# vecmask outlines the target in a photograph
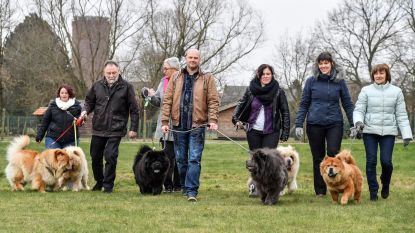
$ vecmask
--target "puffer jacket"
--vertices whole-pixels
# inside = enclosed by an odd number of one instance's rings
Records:
[[[94,115],[92,121],[93,135],[104,137],[123,137],[127,132],[127,126],[129,115],[131,119],[130,131],[138,132],[139,110],[133,85],[123,79],[120,75],[117,81],[110,89],[108,86],[105,77],[95,82],[86,95],[84,109],[88,114],[93,111]]]
[[[277,93],[274,98],[272,104],[272,110],[273,128],[274,132],[282,130],[282,137],[287,137],[288,139],[290,128],[290,116],[288,104],[287,99],[285,93],[283,89],[279,88]],[[254,98],[253,94],[251,92],[249,86],[245,92],[244,96],[238,101],[238,104],[234,111],[232,117],[232,121],[234,125],[239,121],[244,122],[242,123],[247,123],[251,110],[251,104]]]
[[[297,128],[302,128],[305,119],[307,116],[307,124],[324,125],[343,124],[343,117],[340,105],[340,99],[344,110],[345,110],[348,121],[351,126],[353,125],[353,105],[344,77],[344,73],[335,67],[330,76],[321,74],[319,70],[315,68],[314,75],[307,79],[303,91],[298,111],[296,115],[296,120],[295,124]]]
[[[398,126],[404,139],[412,139],[412,133],[409,122],[404,100],[404,97],[401,89],[389,83],[383,85],[373,84],[363,87],[358,97],[353,115],[354,123],[363,121],[364,125],[363,133],[382,135],[398,135]]]
[[[193,84],[193,101],[190,109],[193,109],[192,114],[192,127],[197,127],[206,123],[218,123],[218,116],[219,100],[215,82],[213,75],[209,73],[206,73],[199,69]],[[163,126],[168,125],[170,118],[173,126],[178,126],[180,119],[180,109],[183,86],[186,68],[173,74],[169,83],[166,91],[164,94],[163,108],[161,121]]]
[[[75,100],[75,103],[65,111],[57,106],[56,100],[53,100],[49,105],[47,110],[44,115],[42,119],[42,123],[39,125],[36,138],[37,141],[41,141],[45,135],[55,140],[69,127],[73,124],[75,118],[79,117],[81,110],[81,106],[79,101]],[[70,143],[75,141],[75,134],[74,129],[72,126],[57,142],[64,144]],[[79,131],[77,126],[77,138],[79,138]]]

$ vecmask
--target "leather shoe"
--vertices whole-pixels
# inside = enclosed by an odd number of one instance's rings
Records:
[[[104,188],[103,192],[106,193],[110,194],[111,193],[113,192],[113,189],[108,189]]]
[[[102,191],[103,185],[100,183],[96,183],[94,187],[93,186],[92,191]]]

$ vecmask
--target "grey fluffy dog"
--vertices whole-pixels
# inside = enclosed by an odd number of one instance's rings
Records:
[[[251,159],[246,161],[246,167],[251,174],[251,177],[255,184],[256,190],[262,201],[264,205],[272,205],[278,202],[280,194],[284,189],[288,181],[288,174],[283,157],[280,154],[280,152],[274,149],[262,148],[264,149],[258,149],[251,152]]]

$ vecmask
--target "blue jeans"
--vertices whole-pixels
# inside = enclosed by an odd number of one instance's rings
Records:
[[[64,143],[55,142],[55,140],[54,139],[49,137],[45,137],[45,145],[46,149],[62,149],[68,146],[75,146],[75,141],[70,142],[66,143],[62,144]],[[77,139],[77,143],[79,146],[79,139]]]
[[[392,158],[392,154],[395,141],[395,136],[391,135],[387,135],[383,136],[375,134],[370,134],[364,133],[363,138],[366,154],[366,172],[369,189],[371,195],[376,195],[378,191],[379,187],[376,176],[377,154],[378,148],[378,144],[380,148],[380,156],[382,171],[380,178],[383,185],[389,186],[393,169]]]
[[[175,155],[183,193],[184,193],[188,196],[192,196],[196,197],[198,193],[198,189],[200,184],[199,179],[200,178],[201,164],[202,153],[204,148],[205,134],[205,127],[195,129],[191,132],[183,133],[174,132],[174,139],[175,137],[174,145]]]

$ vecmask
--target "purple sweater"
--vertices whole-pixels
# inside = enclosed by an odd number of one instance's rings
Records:
[[[251,105],[251,109],[248,120],[249,125],[248,130],[251,130],[253,125],[256,121],[260,112],[260,111],[262,104],[259,100],[258,98],[254,97],[252,102]],[[272,109],[272,104],[269,105],[264,107],[265,120],[263,132],[265,134],[273,133],[273,128]]]

